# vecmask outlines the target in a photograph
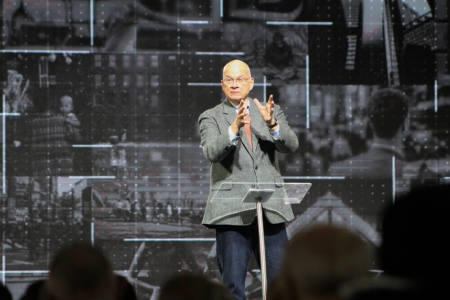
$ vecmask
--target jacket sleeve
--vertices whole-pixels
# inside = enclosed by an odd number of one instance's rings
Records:
[[[278,139],[274,140],[275,146],[276,144],[276,149],[280,152],[294,152],[298,149],[299,145],[298,137],[295,133],[290,127],[288,123],[284,114],[278,105],[275,105],[274,111],[275,117],[279,125],[280,131]]]
[[[230,140],[228,132],[228,127],[224,126],[220,126],[221,122],[215,118],[213,111],[209,110],[200,115],[198,120],[200,129],[201,141],[201,145],[203,152],[204,156],[211,162],[218,162],[224,159],[231,150],[235,148],[235,146]]]

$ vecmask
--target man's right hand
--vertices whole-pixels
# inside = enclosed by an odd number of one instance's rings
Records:
[[[250,123],[250,117],[247,111],[247,105],[248,107],[247,99],[241,99],[241,100],[238,107],[238,111],[236,117],[234,121],[231,125],[231,129],[232,131],[236,136],[239,135],[239,131],[242,126],[248,123]]]

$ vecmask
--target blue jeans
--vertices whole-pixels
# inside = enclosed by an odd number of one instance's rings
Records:
[[[258,263],[260,262],[259,257],[259,245],[257,219],[251,225],[245,226],[215,226],[216,232],[217,261],[223,282],[230,290],[237,300],[245,300],[245,281],[249,259],[252,252],[253,252]],[[271,224],[264,217],[264,225],[266,256],[267,278],[269,283],[280,269],[281,261],[287,241],[287,235],[284,223],[278,224]]]

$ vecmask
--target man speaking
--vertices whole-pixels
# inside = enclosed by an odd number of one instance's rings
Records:
[[[285,222],[291,221],[294,217],[291,207],[282,201],[283,181],[278,167],[277,152],[294,152],[298,147],[298,138],[289,126],[285,117],[279,106],[274,104],[272,94],[264,105],[256,99],[252,99],[248,96],[254,85],[254,79],[247,64],[239,60],[232,60],[224,66],[221,84],[226,98],[220,104],[202,113],[199,118],[202,150],[205,156],[211,163],[210,191],[202,223],[216,230],[217,261],[223,282],[228,286],[237,299],[245,299],[245,280],[248,262],[252,251],[259,262],[258,233],[256,217],[256,203],[242,203],[249,185],[265,187],[269,184],[275,191],[272,197],[263,203],[266,256],[268,281],[272,279],[278,270],[287,238]]]

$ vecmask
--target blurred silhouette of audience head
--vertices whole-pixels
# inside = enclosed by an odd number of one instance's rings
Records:
[[[280,273],[270,285],[268,295],[270,300],[331,299],[341,299],[339,294],[342,287],[354,280],[368,276],[368,271],[371,261],[371,251],[369,245],[355,233],[345,228],[333,225],[317,224],[296,233],[287,246]]]
[[[443,275],[448,272],[450,265],[448,257],[450,253],[450,246],[445,241],[448,234],[448,216],[450,212],[450,205],[449,201],[450,185],[441,185],[439,186],[430,186],[414,187],[406,194],[396,198],[394,202],[387,206],[382,216],[382,242],[379,253],[381,264],[386,274],[411,281],[416,286],[420,286],[429,293],[446,287],[447,276]]]
[[[450,186],[433,186],[429,185],[413,187],[408,193],[399,196],[386,206],[382,214],[381,231],[382,243],[378,252],[381,265],[384,271],[382,276],[368,281],[354,290],[347,299],[351,300],[399,300],[440,299],[445,291],[448,276],[450,247],[445,241],[448,229],[448,214],[450,210],[448,199],[450,192]]]
[[[384,139],[392,139],[402,127],[406,118],[408,111],[408,98],[404,92],[391,88],[384,88],[378,90],[372,94],[369,100],[367,108],[371,127],[375,136]]]
[[[34,281],[26,288],[25,293],[21,296],[20,300],[38,300],[42,299],[43,290],[45,285],[46,281],[42,279],[43,280],[38,280]]]
[[[213,281],[201,274],[190,273],[188,272],[184,272],[175,275],[162,285],[159,296],[159,300],[182,300],[186,299],[195,300],[233,300],[234,298],[225,286],[218,282]]]
[[[0,282],[0,299],[3,300],[13,300],[12,296],[10,292],[7,287]]]
[[[137,297],[136,292],[134,288],[127,279],[127,278],[121,275],[115,275],[115,283],[116,287],[115,300],[137,300]]]
[[[113,300],[115,295],[115,282],[112,268],[108,260],[100,250],[86,243],[75,243],[60,250],[53,259],[50,265],[49,272],[49,276],[46,287],[48,298],[54,300],[93,300],[97,299],[108,300]]]

